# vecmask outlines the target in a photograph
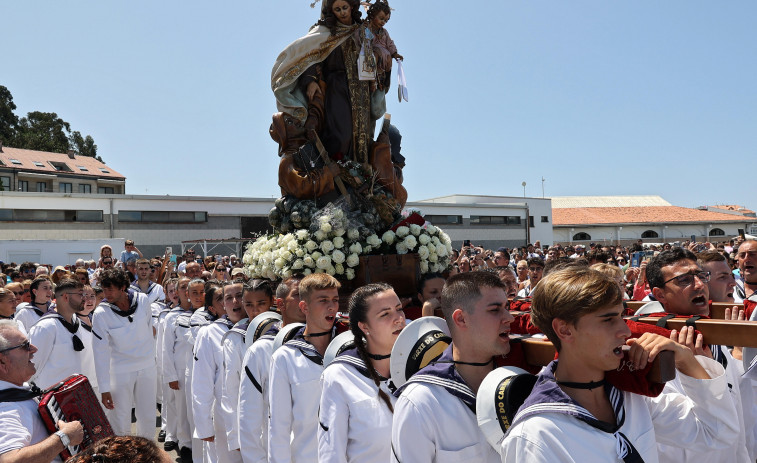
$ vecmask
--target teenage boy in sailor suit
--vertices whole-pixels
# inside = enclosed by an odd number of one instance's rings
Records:
[[[98,384],[104,406],[114,412],[110,416],[113,431],[119,435],[131,434],[131,410],[134,405],[137,420],[136,434],[146,438],[153,438],[155,433],[155,408],[157,393],[157,377],[150,305],[144,295],[128,290],[129,282],[125,272],[119,269],[109,269],[102,273],[101,282],[105,298],[93,313],[93,347]]]
[[[741,430],[738,441],[731,447],[724,449],[714,449],[704,452],[664,445],[659,445],[660,461],[682,463],[711,459],[717,461],[754,462],[757,457],[757,449],[755,445],[755,436],[757,432],[757,400],[754,396],[754,380],[744,376],[744,367],[741,361],[741,349],[734,348],[733,354],[727,346],[712,345],[696,352],[714,359],[724,367],[730,395],[736,406]],[[642,307],[644,311],[654,311],[686,316],[697,315],[709,315],[709,285],[712,281],[712,274],[704,272],[693,253],[680,247],[665,251],[652,259],[647,266],[646,275],[653,295],[658,302],[652,302]],[[673,392],[684,393],[680,382],[677,378],[665,384],[664,392]],[[728,318],[744,320],[743,313],[739,314],[737,310],[726,309]],[[683,343],[683,338],[672,338],[677,341]]]
[[[194,365],[191,382],[193,413],[195,417],[195,435],[203,441],[205,461],[223,463],[238,463],[242,461],[241,453],[228,449],[221,405],[223,370],[223,352],[221,343],[223,336],[238,320],[238,316],[230,318],[229,313],[233,314],[233,301],[231,297],[228,313],[225,309],[224,287],[211,286],[206,296],[206,305],[212,313],[224,314],[221,318],[200,328],[195,341],[194,354]]]
[[[137,279],[131,284],[131,288],[146,295],[150,304],[157,301],[166,299],[165,298],[164,290],[161,285],[154,282],[150,279],[152,269],[149,260],[145,259],[139,259],[136,263],[136,275]]]
[[[658,461],[658,443],[689,448],[694,451],[705,451],[715,448],[726,448],[734,443],[740,431],[735,407],[730,397],[723,367],[712,359],[694,355],[690,348],[662,336],[647,332],[637,339],[629,339],[631,332],[624,320],[621,290],[614,280],[594,270],[570,268],[550,273],[534,290],[532,304],[532,321],[551,340],[560,356],[540,372],[533,390],[519,410],[501,446],[502,462],[608,461],[653,463]],[[605,381],[605,373],[619,367],[624,360],[623,346],[630,346],[629,361],[635,369],[643,369],[663,350],[674,351],[678,375],[685,394],[667,393],[652,397],[620,391]],[[686,343],[701,348],[701,337],[695,340],[691,328],[685,327]]]
[[[189,278],[183,277],[178,280],[177,289],[179,300],[179,306],[172,309],[165,317],[162,341],[162,362],[164,381],[174,394],[176,433],[177,444],[180,449],[189,449],[192,444],[192,437],[187,418],[187,404],[184,390],[186,386],[184,373],[188,356],[186,351],[188,346],[182,338],[178,321],[180,316],[191,316],[193,309],[188,297]]]
[[[156,301],[151,305],[153,314],[154,326],[156,334],[156,361],[158,369],[158,397],[161,404],[161,421],[162,419],[161,431],[162,437],[159,433],[159,439],[169,443],[164,445],[164,449],[168,444],[169,450],[173,450],[176,441],[175,404],[175,398],[173,392],[164,380],[163,373],[163,336],[165,329],[165,319],[172,308],[178,305],[177,279],[170,279],[165,281],[165,291],[166,297],[164,301]]]
[[[300,302],[299,285],[302,277],[290,277],[278,285],[276,292],[276,304],[282,316],[282,322],[278,323],[251,345],[245,354],[243,361],[243,369],[245,373],[241,380],[238,407],[238,424],[241,453],[244,463],[267,463],[268,421],[268,390],[270,366],[274,339],[279,329],[291,323],[305,323],[305,317],[299,306]]]
[[[175,332],[177,337],[184,346],[180,349],[185,356],[183,360],[185,367],[183,371],[177,371],[177,374],[182,375],[184,380],[181,389],[183,393],[186,406],[186,417],[189,425],[190,435],[192,435],[192,443],[191,448],[195,461],[200,461],[203,450],[203,444],[201,440],[194,435],[195,430],[194,415],[191,405],[192,401],[190,377],[189,374],[193,365],[193,351],[194,345],[192,331],[191,321],[197,312],[204,309],[205,299],[205,281],[199,278],[190,280],[187,290],[189,300],[192,308],[192,312],[182,312],[176,319],[176,325]],[[187,457],[188,455],[187,450],[182,450]]]
[[[453,342],[437,360],[419,371],[399,390],[400,394],[395,406],[392,428],[392,462],[499,462],[499,455],[488,443],[478,427],[475,410],[476,393],[485,376],[494,368],[493,357],[508,354],[510,350],[508,334],[513,317],[509,312],[509,304],[504,285],[495,274],[477,271],[454,275],[448,279],[442,292],[442,308]]]
[[[242,373],[242,362],[245,351],[245,342],[246,332],[250,322],[259,314],[270,309],[273,305],[273,293],[270,283],[266,280],[255,280],[251,285],[233,284],[236,289],[232,291],[235,305],[240,304],[248,318],[240,320],[223,338],[224,362],[224,374],[222,404],[224,415],[224,421],[227,431],[229,450],[240,450],[237,407]]]
[[[83,356],[92,355],[92,349],[86,350],[82,340],[83,328],[75,314],[82,311],[84,307],[83,292],[83,286],[79,280],[69,278],[60,281],[55,291],[57,313],[52,313],[45,315],[31,327],[29,334],[29,341],[38,348],[33,361],[36,368],[36,373],[31,379],[39,388],[46,389],[71,375],[82,371]]]
[[[333,335],[333,330],[339,303],[339,282],[327,273],[310,274],[302,280],[299,286],[301,300],[300,307],[306,318],[305,327],[301,328],[292,340],[286,343],[272,355],[269,382],[269,400],[268,449],[269,463],[309,463],[317,461],[318,444],[317,440],[318,410],[321,395],[320,378],[323,371],[323,355]]]

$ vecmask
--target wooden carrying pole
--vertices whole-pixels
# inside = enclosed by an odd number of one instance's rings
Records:
[[[742,321],[715,319],[700,319],[695,322],[695,328],[703,334],[705,343],[709,344],[720,345],[746,347],[757,347],[757,321]],[[666,321],[664,328],[680,330],[686,323],[687,319],[683,318],[672,318]],[[641,317],[636,321],[651,324],[655,324],[661,319],[658,317]]]
[[[714,319],[725,319],[725,309],[730,308],[737,307],[737,310],[743,309],[744,305],[741,303],[731,303],[713,302],[710,307],[710,317]],[[647,301],[625,301],[628,308],[635,311],[647,303]]]

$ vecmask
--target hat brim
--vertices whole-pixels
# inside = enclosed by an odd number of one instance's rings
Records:
[[[329,344],[324,354],[324,362],[323,360],[324,367],[328,366],[339,354],[354,347],[355,343],[354,334],[350,331],[345,331],[336,336]]]
[[[248,348],[264,334],[275,323],[282,320],[281,315],[276,312],[271,311],[267,311],[258,315],[250,322],[245,339],[246,348]]]
[[[498,452],[505,435],[520,407],[529,395],[536,381],[536,376],[529,373],[521,368],[509,366],[504,366],[494,370],[487,375],[482,382],[477,393],[476,402],[476,410],[478,426],[491,446]]]
[[[397,388],[402,386],[413,374],[439,357],[451,342],[450,331],[444,319],[432,315],[414,320],[403,329],[397,338],[391,352],[390,365],[391,380]]]
[[[295,334],[299,328],[306,325],[302,323],[293,323],[287,325],[282,328],[276,336],[274,340],[273,346],[272,353],[274,352],[285,343],[293,338]]]

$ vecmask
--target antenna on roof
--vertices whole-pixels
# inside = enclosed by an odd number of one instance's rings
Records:
[[[74,158],[75,160],[75,151],[70,149],[69,149],[67,153],[68,157],[73,160]]]

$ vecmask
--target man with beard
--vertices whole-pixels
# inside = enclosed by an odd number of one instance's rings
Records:
[[[145,259],[140,259],[136,261],[136,275],[137,279],[131,284],[131,289],[142,293],[146,295],[150,304],[156,301],[165,299],[164,291],[161,285],[150,280],[152,267],[149,260]]]
[[[39,387],[43,389],[51,386],[73,374],[81,372],[83,357],[93,355],[91,351],[86,351],[81,339],[80,324],[75,314],[80,312],[84,309],[83,286],[79,280],[71,278],[61,280],[55,290],[56,305],[57,313],[50,313],[45,315],[30,328],[29,339],[33,345],[37,347],[33,362],[36,368],[36,374],[30,379]]]
[[[734,296],[738,302],[748,299],[757,300],[757,240],[747,240],[740,245],[736,254],[741,281],[738,283],[736,292]]]

